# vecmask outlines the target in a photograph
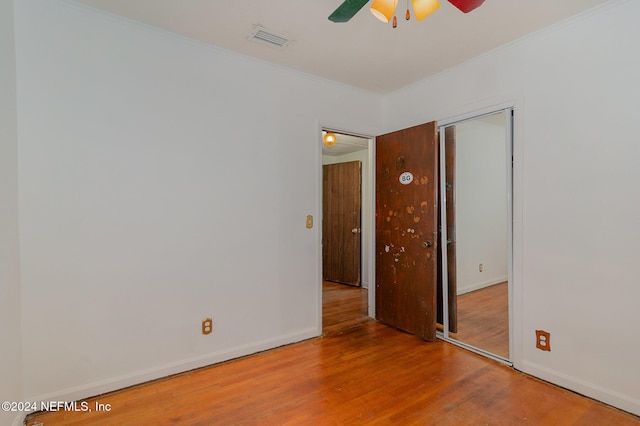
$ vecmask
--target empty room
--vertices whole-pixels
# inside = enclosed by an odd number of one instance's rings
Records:
[[[0,425],[131,424],[640,424],[640,278],[635,267],[640,257],[640,128],[640,2],[633,0],[512,0],[314,1],[0,0],[0,361]],[[344,209],[342,174],[329,182],[329,166],[352,164],[358,191],[350,211]]]

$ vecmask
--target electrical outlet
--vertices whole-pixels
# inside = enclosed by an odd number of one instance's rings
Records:
[[[207,318],[202,321],[202,334],[205,335],[211,334],[213,329],[212,320],[211,318]]]
[[[536,347],[541,350],[546,351],[550,351],[550,333],[542,330],[536,330]]]
[[[483,272],[483,265],[481,262],[479,265],[479,272]]]

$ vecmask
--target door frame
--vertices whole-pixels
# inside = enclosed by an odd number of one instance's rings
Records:
[[[327,131],[368,139],[367,158],[368,162],[367,167],[362,167],[362,178],[366,176],[371,184],[368,189],[370,214],[368,218],[361,218],[361,230],[367,230],[369,237],[366,245],[363,241],[361,248],[361,271],[367,271],[368,279],[368,316],[375,319],[375,190],[376,186],[375,177],[375,136],[344,129],[340,127],[327,125],[317,122],[316,136],[316,150],[318,157],[316,164],[317,170],[317,194],[318,206],[316,210],[318,218],[316,227],[317,231],[318,252],[317,281],[318,300],[317,321],[319,334],[322,334],[322,287],[323,283],[322,272],[323,263],[322,254],[322,243],[323,239],[322,230],[323,183],[322,178],[323,171],[322,152],[322,131]],[[369,261],[366,269],[364,263],[365,253],[368,257]],[[361,192],[368,190],[362,187]]]
[[[516,214],[521,215],[520,205],[516,206],[516,186],[520,184],[522,171],[519,165],[516,185],[516,164],[521,165],[521,152],[516,153],[515,121],[517,116],[514,101],[488,107],[446,120],[442,120],[437,123],[440,135],[440,162],[444,163],[444,128],[488,115],[507,111],[506,125],[507,141],[505,162],[511,161],[511,167],[508,167],[507,188],[507,196],[509,207],[507,215],[508,227],[507,243],[508,283],[509,347],[509,360],[457,340],[449,338],[448,323],[448,315],[443,315],[443,331],[437,331],[438,337],[448,342],[465,348],[503,363],[517,368],[520,360],[522,345],[521,322],[516,329],[516,318],[521,318],[521,283],[514,272],[516,268],[516,258],[518,262],[517,268],[519,275],[521,270],[521,261],[520,252],[516,253],[516,238],[521,242],[522,235],[521,220],[516,228]],[[447,271],[443,266],[447,264],[447,253],[444,244],[441,250],[442,264],[443,308],[447,309],[448,299],[448,294],[443,287],[448,280]],[[446,198],[443,191],[440,195],[442,226],[442,239],[446,240]],[[445,171],[441,168],[440,179],[441,187],[446,184]],[[518,191],[518,202],[520,202],[520,191]]]

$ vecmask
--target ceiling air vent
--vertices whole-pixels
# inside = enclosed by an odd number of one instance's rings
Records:
[[[278,34],[270,30],[268,30],[260,26],[256,26],[249,38],[250,40],[265,44],[275,48],[282,49],[284,48],[293,41],[290,37],[282,34]]]

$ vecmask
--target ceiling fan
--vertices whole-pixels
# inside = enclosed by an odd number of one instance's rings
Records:
[[[327,18],[334,22],[347,22],[359,11],[367,4],[369,0],[346,0]],[[371,9],[373,14],[384,22],[388,22],[395,11],[398,0],[374,0]],[[414,12],[419,21],[439,7],[437,0],[412,0]],[[468,13],[481,5],[485,0],[447,0],[464,13]],[[407,10],[407,20],[410,15],[409,10]]]

